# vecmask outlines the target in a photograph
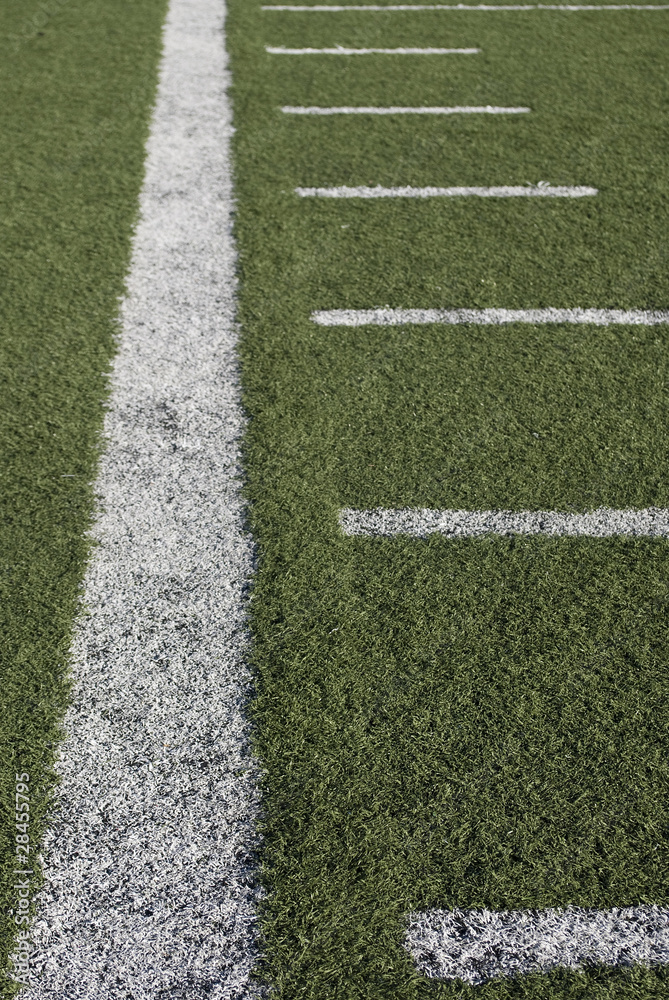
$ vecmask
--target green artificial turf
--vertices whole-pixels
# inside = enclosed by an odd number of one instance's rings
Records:
[[[85,538],[93,503],[92,486],[118,303],[122,291],[141,180],[147,122],[154,93],[165,0],[52,0],[43,4],[5,0],[0,10],[0,471],[0,923],[0,995],[12,996],[16,988],[6,979],[15,926],[10,912],[15,906],[14,796],[16,771],[30,773],[32,848],[38,849],[53,786],[53,757],[68,692],[66,659],[88,545]],[[32,856],[33,890],[39,885],[39,863]]]
[[[244,396],[250,421],[246,444],[248,492],[259,558],[253,605],[256,747],[264,770],[264,976],[283,1000],[418,1000],[422,997],[633,1000],[669,997],[669,975],[662,969],[564,971],[471,987],[418,977],[401,945],[405,916],[415,908],[669,905],[669,549],[665,541],[487,537],[461,541],[343,538],[336,521],[339,508],[387,506],[583,510],[601,506],[669,506],[668,328],[490,327],[324,328],[309,321],[313,309],[391,307],[589,307],[666,308],[669,304],[668,102],[669,12],[280,14],[244,0],[231,0],[227,40],[232,57]],[[513,185],[540,181],[600,188],[596,199],[321,201],[296,197],[296,185]],[[281,105],[528,105],[532,114],[512,117],[288,117],[278,110]],[[479,57],[295,57],[267,55],[265,46],[481,46]]]

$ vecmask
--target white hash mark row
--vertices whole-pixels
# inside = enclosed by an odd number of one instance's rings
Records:
[[[496,977],[546,972],[559,967],[577,969],[588,963],[609,966],[639,964],[648,966],[669,963],[669,910],[642,906],[608,911],[573,907],[540,911],[436,910],[410,914],[404,943],[422,974],[435,979],[459,979],[474,986]],[[344,508],[339,515],[340,528],[348,536],[386,537],[400,535],[423,538],[435,533],[449,539],[494,535],[607,538],[612,537],[669,538],[669,510],[655,507],[622,510],[603,507],[586,513],[548,511],[391,509],[359,510]],[[316,311],[311,320],[326,326],[397,325],[406,323],[485,324],[528,323],[566,323],[654,325],[669,322],[669,312],[610,309],[487,309],[425,310],[388,309]],[[462,197],[504,198],[523,197],[576,198],[598,195],[597,188],[582,186],[553,186],[544,182],[537,185],[482,187],[353,186],[294,188],[299,197],[350,199]],[[662,10],[667,6],[521,5],[490,6],[402,5],[386,6],[263,7],[264,10],[410,10]],[[530,108],[369,108],[283,108],[283,113],[323,115],[346,114],[418,114],[527,113]],[[341,46],[319,49],[266,48],[271,54],[314,55],[421,54],[474,54],[479,50],[419,49],[350,49]]]

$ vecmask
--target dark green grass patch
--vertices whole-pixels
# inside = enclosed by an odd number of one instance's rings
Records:
[[[510,908],[668,903],[669,549],[664,541],[563,539],[387,540],[343,539],[336,524],[339,507],[410,506],[571,510],[669,504],[667,329],[663,328],[507,327],[322,328],[308,321],[314,309],[350,307],[668,307],[667,64],[669,15],[630,13],[277,14],[234,0],[228,27],[233,60],[245,402],[251,419],[247,447],[248,487],[260,559],[254,595],[257,748],[265,770],[265,975],[285,1000],[420,998],[652,998],[669,995],[665,970],[587,970],[470,986],[430,983],[416,975],[401,943],[405,914],[422,906]],[[594,200],[315,201],[294,196],[296,185],[500,185],[543,181],[599,187]],[[280,105],[528,105],[533,113],[516,117],[296,118],[280,114]],[[266,55],[264,45],[481,46],[480,57],[291,57]]]
[[[14,906],[14,772],[30,772],[32,848],[39,846],[51,789],[54,748],[67,697],[66,658],[87,550],[84,536],[92,510],[92,483],[118,304],[129,256],[129,242],[141,179],[147,121],[154,91],[165,0],[130,3],[125,0],[72,0],[42,5],[5,0],[0,11],[0,452],[0,792],[0,953],[3,978],[15,926],[9,912]],[[13,995],[13,985],[1,982],[2,995]],[[33,856],[34,886],[39,882],[38,864]]]
[[[668,716],[666,621],[669,582],[665,552],[655,543],[483,539],[456,543],[432,541],[348,541],[337,546],[336,570],[319,567],[308,576],[311,598],[296,583],[283,585],[284,604],[294,605],[281,621],[258,616],[257,629],[274,637],[267,642],[264,684],[282,713],[260,701],[261,744],[269,762],[266,864],[275,897],[269,911],[270,956],[285,996],[336,996],[429,995],[416,987],[399,945],[403,917],[409,909],[433,906],[509,909],[576,904],[603,907],[667,901],[668,768],[665,741],[658,741],[658,722]],[[488,992],[489,996],[562,996],[538,977]],[[443,995],[470,995],[471,990],[450,987]],[[649,997],[664,979],[651,976]]]

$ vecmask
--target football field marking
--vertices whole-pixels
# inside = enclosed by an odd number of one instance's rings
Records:
[[[532,324],[569,324],[602,326],[617,325],[636,325],[649,326],[669,324],[669,311],[630,310],[587,308],[502,309],[498,308],[478,309],[405,309],[377,308],[373,309],[342,309],[314,311],[311,315],[312,321],[323,326],[363,326],[368,325],[383,326],[432,324],[455,325],[467,324],[476,325],[502,325],[515,323]]]
[[[548,972],[557,968],[579,969],[586,965],[629,967],[633,965],[651,966],[669,963],[669,910],[653,906],[640,906],[603,910],[569,907],[562,909],[503,911],[475,910],[438,910],[410,914],[404,945],[415,960],[418,970],[431,979],[460,979],[475,987],[495,977]]]
[[[254,558],[240,493],[240,437],[244,428],[237,371],[235,299],[236,252],[231,233],[233,201],[229,145],[233,122],[226,92],[229,82],[223,36],[224,0],[170,0],[157,98],[148,143],[145,175],[105,427],[106,444],[95,489],[102,501],[93,533],[97,543],[85,577],[85,606],[72,652],[73,702],[64,722],[68,736],[60,751],[57,817],[45,840],[45,881],[33,930],[37,978],[24,1000],[116,1000],[206,996],[213,1000],[258,996],[250,977],[256,956],[255,820],[258,813],[256,770],[249,748],[246,592]]]
[[[269,46],[264,47],[269,54],[288,55],[337,55],[342,56],[380,54],[389,55],[439,55],[460,54],[467,55],[480,53],[481,49],[475,48],[410,48],[405,47],[395,48],[347,48],[340,46],[325,48],[292,48]]]
[[[420,971],[431,978],[460,979],[474,986],[496,977],[548,971],[560,967],[576,969],[590,964],[610,966],[651,965],[669,963],[669,912],[650,905],[609,910],[577,908],[503,912],[481,911],[438,911],[411,915],[405,942]],[[341,510],[338,523],[346,535],[376,537],[404,535],[422,538],[435,533],[451,538],[469,538],[484,535],[526,535],[593,538],[632,537],[669,538],[669,509],[651,507],[637,510],[604,508],[580,514],[556,511],[479,511],[412,509]],[[495,325],[512,323],[612,325],[616,324],[652,326],[669,323],[669,311],[584,308],[502,309],[387,309],[314,311],[312,321],[324,326],[400,325],[430,323]],[[598,194],[597,188],[541,186],[539,190],[527,187],[385,187],[379,186],[295,187],[298,197],[334,198],[529,197],[586,197]],[[267,5],[263,10],[324,11],[515,11],[668,10],[669,5],[481,5],[404,4],[396,5]],[[327,108],[282,109],[287,113],[315,114],[360,113],[420,113],[418,109]],[[422,109],[422,113],[452,113],[484,109]],[[530,109],[496,109],[496,113],[513,113]]]
[[[652,507],[644,509],[614,509],[602,507],[591,512],[580,514],[552,511],[468,510],[403,509],[381,508],[366,510],[345,508],[340,511],[339,524],[344,534],[350,536],[388,537],[401,535],[423,538],[431,534],[439,534],[451,539],[489,535],[530,535],[601,538],[619,536],[654,537],[669,537],[669,509]]]
[[[495,5],[485,4],[471,5],[467,4],[447,5],[399,5],[313,5],[309,6],[287,5],[262,5],[262,11],[297,12],[343,12],[356,11],[360,12],[427,11],[480,11],[484,12],[525,11],[564,11],[569,12],[592,11],[658,11],[669,10],[669,5],[612,4],[600,5],[577,5],[513,4]]]
[[[476,187],[438,187],[434,186],[418,187],[407,186],[397,187],[370,186],[304,187],[295,188],[295,193],[302,197],[367,199],[388,198],[412,198],[421,199],[439,197],[470,197],[493,198],[537,197],[554,198],[578,198],[598,195],[598,188],[583,186],[553,186],[541,183],[537,185]]]
[[[525,107],[467,106],[439,107],[401,107],[397,106],[383,107],[356,107],[348,106],[332,107],[304,106],[285,106],[281,109],[284,114],[307,115],[369,114],[374,115],[416,114],[429,115],[482,114],[503,115],[528,113],[532,109]]]

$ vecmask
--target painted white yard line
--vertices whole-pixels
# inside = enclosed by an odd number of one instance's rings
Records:
[[[465,106],[443,107],[432,107],[428,106],[418,107],[352,107],[348,106],[334,107],[325,107],[311,106],[305,107],[285,106],[281,109],[284,114],[305,115],[369,114],[377,115],[413,114],[434,115],[475,114],[493,114],[498,115],[527,113],[532,109],[525,107]]]
[[[325,48],[291,48],[271,46],[264,46],[269,54],[288,55],[337,55],[342,56],[380,54],[389,55],[447,55],[456,54],[467,55],[480,53],[480,48],[413,48],[409,47],[391,48],[347,48],[340,46]]]
[[[478,985],[498,976],[510,977],[531,973],[545,973],[557,968],[579,969],[589,965],[629,967],[635,965],[648,967],[669,964],[669,910],[654,906],[640,906],[603,910],[569,907],[561,909],[505,911],[475,910],[438,910],[410,914],[404,943],[422,973],[433,979],[462,980],[471,985]]]
[[[451,539],[487,535],[534,535],[572,537],[601,537],[624,536],[669,537],[669,509],[655,508],[617,510],[603,507],[589,513],[577,514],[554,511],[465,510],[403,509],[381,508],[369,510],[341,509],[338,521],[345,535],[370,537],[404,535],[423,538],[431,534],[439,534]]]
[[[33,930],[37,975],[24,1000],[143,1000],[206,996],[211,1000],[258,995],[249,977],[256,958],[255,820],[259,802],[244,708],[249,692],[246,586],[252,571],[252,543],[244,527],[244,504],[239,491],[239,442],[244,424],[239,395],[235,319],[235,249],[231,234],[233,203],[229,145],[232,128],[223,34],[224,0],[170,0],[159,86],[148,146],[146,169],[106,426],[107,443],[96,487],[102,501],[94,531],[97,542],[84,583],[88,615],[80,620],[72,654],[74,699],[65,721],[68,738],[62,747],[58,814],[45,843],[45,884]]]
[[[485,12],[496,11],[565,11],[569,12],[590,11],[660,11],[669,10],[669,5],[617,4],[604,4],[600,5],[576,4],[569,5],[525,4],[460,4],[452,5],[430,4],[395,4],[390,5],[265,5],[260,8],[264,11],[295,12],[340,12],[359,11],[382,12],[405,11],[411,12],[420,11],[481,11]]]
[[[598,195],[598,188],[583,186],[553,186],[541,183],[537,185],[511,186],[471,187],[414,187],[352,186],[295,188],[295,193],[302,197],[369,199],[388,198],[413,198],[422,199],[438,197],[471,197],[494,198],[536,197],[555,198],[578,198]]]
[[[583,308],[503,309],[499,308],[479,309],[407,309],[377,308],[373,309],[339,309],[314,311],[311,315],[312,321],[323,326],[387,326],[432,324],[455,325],[502,325],[516,323],[539,324],[579,324],[603,326],[616,325],[638,325],[649,326],[669,324],[669,311],[634,310]]]

